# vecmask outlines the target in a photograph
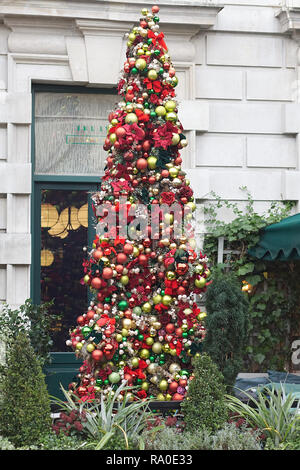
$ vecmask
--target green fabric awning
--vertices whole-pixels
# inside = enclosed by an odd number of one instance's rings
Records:
[[[262,232],[260,240],[257,245],[247,252],[252,256],[264,260],[281,260],[283,261],[300,259],[300,213],[293,216],[288,217],[277,223],[267,226]]]

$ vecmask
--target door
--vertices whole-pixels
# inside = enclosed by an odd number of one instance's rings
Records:
[[[87,310],[89,291],[80,281],[83,276],[83,261],[88,251],[92,245],[95,232],[95,226],[91,203],[91,193],[97,189],[97,184],[71,183],[37,183],[35,187],[35,213],[34,254],[34,303],[47,302],[53,299],[54,303],[50,311],[58,317],[51,329],[53,344],[50,363],[45,367],[46,380],[50,394],[63,399],[60,383],[67,389],[69,383],[75,380],[81,363],[66,345],[66,341],[69,337],[69,330],[76,325],[76,318]]]
[[[66,341],[69,337],[69,328],[76,326],[76,318],[84,312],[88,305],[88,289],[80,283],[83,273],[83,260],[92,245],[95,227],[91,205],[91,193],[100,188],[101,176],[104,170],[106,155],[103,145],[107,133],[108,115],[117,100],[116,89],[93,89],[84,87],[34,84],[32,88],[32,112],[33,120],[31,140],[32,158],[32,179],[33,183],[32,202],[32,246],[31,299],[36,304],[54,299],[53,311],[57,316],[57,320],[51,329],[53,342],[52,361],[45,369],[48,387],[50,394],[63,398],[60,388],[60,382],[65,388],[76,376],[80,364],[75,355],[66,345]]]

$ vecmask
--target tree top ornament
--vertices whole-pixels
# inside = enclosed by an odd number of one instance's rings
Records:
[[[191,358],[200,352],[205,334],[204,319],[206,315],[197,305],[196,296],[203,293],[210,282],[210,273],[206,256],[195,252],[195,240],[193,236],[193,213],[196,208],[192,188],[182,169],[180,151],[187,143],[178,115],[178,103],[174,92],[178,82],[163,34],[159,32],[159,7],[154,5],[151,12],[143,8],[139,26],[134,27],[128,35],[126,59],[118,84],[118,93],[122,98],[108,116],[109,122],[104,148],[108,153],[104,175],[101,181],[101,189],[92,196],[94,213],[98,222],[94,244],[83,263],[84,275],[82,281],[92,292],[93,298],[86,312],[80,315],[67,343],[84,362],[79,371],[78,382],[70,384],[70,388],[84,401],[115,392],[122,381],[135,387],[125,397],[132,400],[150,397],[156,400],[183,400],[193,375]],[[119,400],[124,400],[124,395],[120,393]]]

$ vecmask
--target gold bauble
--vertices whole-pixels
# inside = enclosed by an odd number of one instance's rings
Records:
[[[171,271],[167,271],[166,276],[167,279],[170,280],[174,280],[176,279],[176,275],[175,272]]]
[[[172,297],[168,295],[164,295],[162,299],[162,301],[163,305],[168,306],[172,303],[173,298]]]
[[[150,303],[148,302],[147,302],[142,306],[142,310],[146,313],[150,313],[152,309],[152,307]]]
[[[161,393],[159,393],[156,397],[158,401],[164,401],[165,400],[165,396]]]
[[[159,342],[155,342],[152,346],[152,351],[156,354],[160,354],[162,350],[162,344]]]
[[[128,330],[129,329],[131,328],[132,324],[132,320],[127,318],[123,319],[122,323],[124,328]]]
[[[193,213],[196,209],[196,204],[193,202],[189,202],[185,205],[190,208]]]
[[[139,358],[137,357],[133,357],[131,360],[131,364],[133,368],[137,368],[139,365]]]
[[[172,100],[168,100],[165,104],[165,106],[164,104],[166,110],[170,112],[170,111],[174,111],[174,110],[176,107],[176,102]]]
[[[136,123],[138,122],[138,118],[135,113],[130,113],[126,115],[125,119],[125,123],[127,124],[131,124]]]
[[[159,384],[159,389],[163,391],[166,391],[168,388],[168,384],[167,380],[163,379],[162,379]]]
[[[147,64],[145,60],[146,59],[140,58],[136,60],[135,67],[139,70],[144,70],[146,68]]]
[[[152,346],[154,342],[153,338],[151,337],[147,337],[145,341],[145,342],[148,346]]]
[[[172,139],[172,145],[178,145],[179,141],[180,143],[180,138],[179,134],[175,133],[174,132]]]
[[[152,325],[154,329],[155,327],[155,330],[157,330],[161,329],[162,326],[160,322],[158,321],[154,322]]]
[[[156,71],[153,69],[152,69],[148,71],[148,78],[153,81],[157,79],[158,75]]]
[[[163,106],[158,106],[155,108],[155,112],[158,116],[162,117],[166,115],[166,108]]]
[[[150,378],[150,382],[154,384],[157,384],[158,380],[158,377],[156,375],[152,375],[154,376]]]
[[[153,303],[156,305],[160,303],[161,303],[162,299],[162,296],[158,294],[159,295],[155,295],[153,298]]]
[[[206,283],[206,279],[204,277],[200,277],[200,279],[195,279],[194,283],[197,288],[201,288],[205,287]]]
[[[171,363],[169,367],[169,371],[171,374],[175,374],[180,372],[181,368],[177,363]]]
[[[164,214],[164,219],[167,224],[172,224],[174,220],[174,215],[172,214],[166,213],[168,214]]]
[[[147,160],[148,168],[153,170],[154,169],[156,168],[157,158],[153,156],[150,156]]]
[[[150,353],[148,349],[142,349],[139,354],[139,356],[143,359],[148,359],[150,355]]]
[[[124,328],[122,328],[121,333],[123,337],[127,337],[129,333],[128,334],[128,329]]]
[[[120,343],[120,341],[121,343],[123,338],[121,334],[117,334],[116,337],[116,341]]]
[[[145,382],[142,382],[141,386],[142,390],[147,391],[148,391],[149,387],[149,386],[148,382],[144,381]]]
[[[156,373],[158,365],[155,363],[150,363],[148,367],[147,366],[147,370],[151,375],[152,373],[152,375]]]
[[[120,280],[121,284],[125,286],[126,285],[129,283],[129,277],[124,275],[125,276],[122,276]]]
[[[195,266],[194,270],[196,274],[202,274],[204,269],[203,265],[199,264]]]
[[[181,179],[177,178],[174,178],[172,182],[172,185],[175,187],[179,187],[183,184],[182,183]]]
[[[169,121],[176,121],[177,119],[177,114],[175,112],[171,111],[167,113],[166,116],[166,120]]]

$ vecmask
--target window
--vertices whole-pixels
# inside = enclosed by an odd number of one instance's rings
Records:
[[[33,172],[32,217],[32,271],[31,276],[32,296],[34,303],[44,302],[54,299],[53,313],[57,313],[58,318],[52,328],[53,352],[71,352],[65,345],[69,329],[75,325],[77,316],[85,312],[88,301],[88,289],[80,283],[83,273],[84,248],[91,249],[96,225],[91,205],[91,193],[99,188],[101,175],[103,171],[106,156],[102,146],[107,132],[108,115],[117,100],[117,96],[111,90],[105,91],[71,87],[67,88],[34,86],[33,91],[33,119],[32,150]]]

